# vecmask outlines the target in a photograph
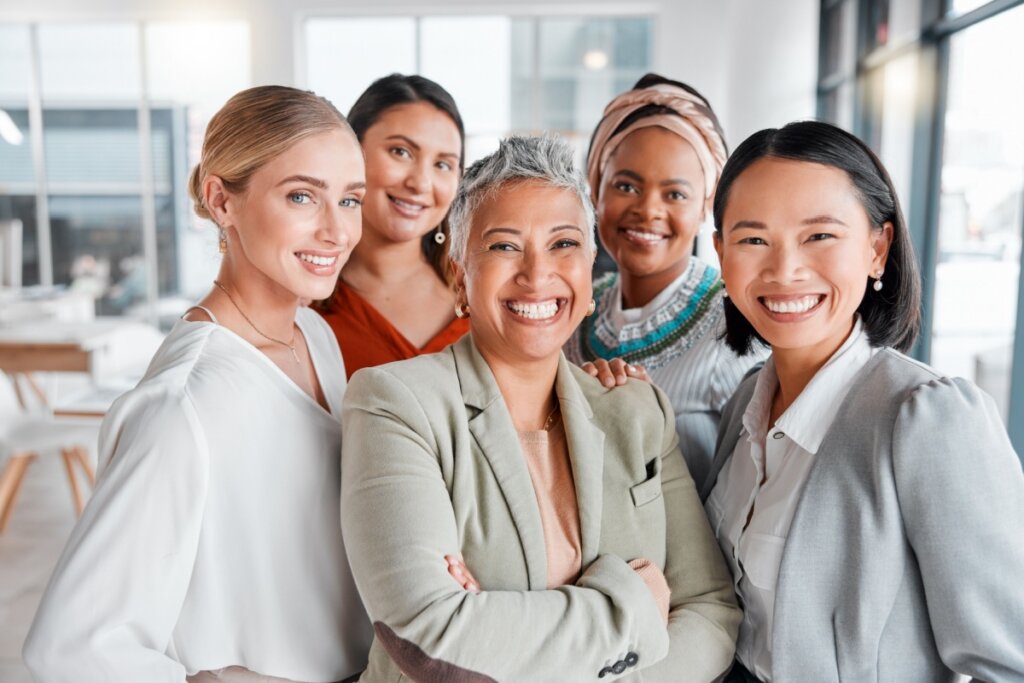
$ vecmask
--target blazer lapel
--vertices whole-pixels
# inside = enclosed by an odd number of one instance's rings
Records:
[[[556,392],[560,405],[573,473],[580,521],[582,564],[584,568],[597,559],[600,550],[601,524],[603,509],[603,467],[605,434],[593,421],[593,414],[590,404],[572,373],[571,367],[563,355],[560,360],[556,383]]]
[[[547,561],[543,529],[532,481],[521,451],[518,435],[512,423],[510,415],[490,368],[467,334],[453,346],[456,368],[469,417],[468,426],[477,446],[490,466],[518,532],[531,590],[547,588]]]

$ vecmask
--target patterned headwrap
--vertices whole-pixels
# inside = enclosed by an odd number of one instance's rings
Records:
[[[657,126],[677,134],[689,143],[696,152],[705,177],[705,200],[710,203],[727,156],[724,137],[715,114],[700,97],[674,85],[660,83],[645,88],[630,90],[618,96],[609,103],[591,141],[587,162],[588,179],[593,201],[597,203],[600,179],[614,150],[630,133],[641,128]],[[616,130],[629,115],[648,105],[659,105],[671,109],[679,115],[665,113],[642,117],[616,133]]]

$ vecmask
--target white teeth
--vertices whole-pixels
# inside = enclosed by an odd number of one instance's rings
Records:
[[[542,320],[553,317],[558,312],[558,305],[556,300],[537,303],[530,303],[510,302],[507,304],[508,308],[518,315],[529,319]]]
[[[822,297],[821,295],[809,295],[800,299],[781,301],[776,301],[766,297],[764,301],[765,306],[771,311],[777,313],[801,313],[806,312],[819,303]]]
[[[392,201],[400,207],[407,210],[413,211],[417,211],[422,210],[424,206],[420,204],[412,203],[396,198],[392,197]]]
[[[317,266],[330,266],[337,262],[337,256],[331,257],[316,256],[309,254],[301,253],[297,255],[302,260]]]
[[[662,240],[666,236],[659,234],[650,232],[631,229],[628,229],[624,231],[631,237],[650,242],[654,242]]]

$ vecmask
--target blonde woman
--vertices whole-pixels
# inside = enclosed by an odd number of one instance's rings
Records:
[[[115,403],[105,420],[100,439],[101,472],[94,494],[57,565],[24,648],[26,662],[38,681],[337,681],[356,675],[365,665],[370,636],[365,615],[349,573],[337,518],[339,499],[340,403],[347,382],[334,334],[316,313],[299,306],[300,300],[327,298],[361,231],[360,207],[365,185],[362,153],[346,121],[325,99],[292,88],[268,86],[237,93],[212,119],[189,187],[199,215],[218,224],[223,261],[209,294],[175,325],[138,386]]]

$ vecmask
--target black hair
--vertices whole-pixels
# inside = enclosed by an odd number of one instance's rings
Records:
[[[351,108],[347,119],[361,144],[366,131],[387,111],[396,106],[418,102],[427,102],[451,118],[459,133],[460,143],[459,167],[460,173],[464,170],[465,150],[465,128],[460,114],[452,95],[436,82],[422,76],[394,73],[374,81],[359,97]],[[447,244],[437,245],[433,231],[423,236],[421,243],[424,254],[442,280],[450,283],[452,277]],[[447,237],[449,233],[447,215],[438,227]]]
[[[816,163],[844,171],[854,187],[874,229],[880,229],[887,221],[893,225],[893,234],[884,269],[884,289],[876,292],[866,279],[864,297],[857,310],[872,346],[890,346],[901,351],[907,351],[915,341],[920,329],[921,282],[909,233],[891,178],[880,160],[866,144],[853,135],[831,124],[813,121],[793,122],[779,129],[765,129],[751,135],[732,154],[725,165],[718,186],[713,207],[716,234],[722,240],[724,215],[733,183],[753,163],[766,157]],[[767,343],[730,300],[725,299],[726,342],[737,353],[746,354],[756,341]]]

